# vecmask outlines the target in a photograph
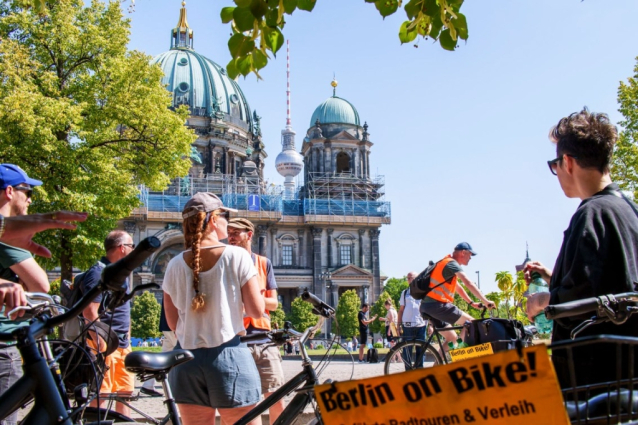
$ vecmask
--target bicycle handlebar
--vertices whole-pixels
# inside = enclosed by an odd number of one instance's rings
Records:
[[[587,298],[583,299],[555,305],[550,305],[545,308],[545,316],[549,319],[558,319],[581,315],[599,310],[599,308],[608,307],[610,303],[638,301],[638,293],[632,292],[613,295],[611,294],[603,296]]]
[[[328,318],[334,316],[335,310],[330,306],[325,303],[315,295],[305,290],[301,295],[301,299],[313,305],[313,312],[318,315]]]
[[[96,286],[87,291],[79,301],[65,313],[60,315],[35,321],[28,326],[35,339],[45,334],[49,330],[66,322],[79,315],[95,298],[99,293],[110,290],[116,293],[123,294],[122,299],[126,301],[126,289],[123,285],[126,279],[134,269],[138,267],[158,249],[160,248],[161,242],[155,237],[152,236],[145,239],[130,253],[125,257],[120,260],[105,267],[102,273],[100,281]],[[22,328],[10,333],[4,332],[0,332],[0,341],[12,341],[16,339],[15,333],[21,331]],[[138,286],[135,291],[143,290],[149,287],[149,284]]]

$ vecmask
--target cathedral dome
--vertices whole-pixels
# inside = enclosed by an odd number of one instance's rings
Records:
[[[237,125],[247,131],[255,132],[254,119],[247,101],[238,84],[227,76],[225,69],[209,59],[199,54],[193,50],[193,33],[186,21],[186,8],[182,7],[178,24],[172,31],[171,49],[159,55],[152,60],[151,64],[159,64],[164,74],[162,82],[173,95],[173,106],[178,106],[184,104],[189,106],[191,115],[204,116],[220,119]]]
[[[332,96],[318,106],[315,110],[311,118],[310,127],[314,126],[317,120],[322,124],[336,123],[345,124],[360,125],[359,115],[355,107],[351,103],[344,99],[334,96]]]

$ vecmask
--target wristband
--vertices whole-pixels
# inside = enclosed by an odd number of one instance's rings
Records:
[[[0,214],[0,239],[4,233],[5,229],[5,221],[4,216]]]

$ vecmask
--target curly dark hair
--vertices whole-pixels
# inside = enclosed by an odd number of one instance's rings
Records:
[[[549,139],[557,145],[556,150],[558,158],[566,154],[574,157],[581,168],[593,168],[603,173],[609,171],[614,147],[618,137],[618,131],[615,125],[611,123],[607,114],[590,112],[586,106],[582,111],[573,113],[562,119],[550,130]]]

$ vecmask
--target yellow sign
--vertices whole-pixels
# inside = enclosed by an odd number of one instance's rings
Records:
[[[546,348],[542,345],[524,349],[522,358],[513,350],[442,366],[417,370],[398,374],[317,386],[315,390],[323,422],[328,425],[432,425],[465,424],[569,425],[556,376]]]
[[[452,361],[456,362],[472,358],[482,357],[488,355],[493,354],[492,344],[486,343],[482,344],[449,351]]]

